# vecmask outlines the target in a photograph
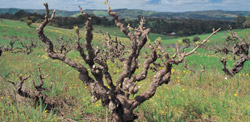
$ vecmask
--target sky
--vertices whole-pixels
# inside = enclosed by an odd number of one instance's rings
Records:
[[[220,10],[241,11],[250,11],[250,0],[109,0],[112,9],[126,8],[131,9],[136,9],[151,10],[163,12],[179,12],[192,11],[213,10]],[[78,9],[78,5],[80,5],[85,9],[107,9],[105,4],[104,3],[105,0],[0,0],[1,1],[0,8],[12,8],[33,9],[44,9],[43,3],[47,2],[48,3],[50,8],[62,10],[76,11],[80,9]]]

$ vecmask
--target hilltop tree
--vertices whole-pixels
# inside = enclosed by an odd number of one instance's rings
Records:
[[[236,23],[238,27],[242,28],[243,27],[243,23],[246,21],[246,17],[242,16],[238,16],[235,20]]]
[[[250,26],[250,16],[248,17],[246,17],[246,19],[243,24],[244,29],[245,28],[249,28]]]
[[[28,26],[31,26],[32,22],[33,24],[32,20],[28,19],[25,21]]]
[[[139,65],[139,58],[143,58],[141,51],[147,42],[150,29],[144,27],[145,18],[142,18],[138,28],[127,27],[118,19],[118,15],[114,12],[111,11],[108,1],[106,1],[108,8],[108,14],[114,18],[115,24],[130,40],[131,48],[123,44],[117,38],[113,39],[110,35],[103,34],[106,41],[105,48],[101,50],[100,48],[93,48],[92,44],[93,36],[93,28],[90,16],[82,11],[82,7],[79,7],[82,14],[87,19],[85,23],[86,32],[85,35],[85,45],[82,44],[79,30],[76,26],[75,30],[77,34],[76,49],[80,54],[87,67],[78,62],[74,61],[67,57],[67,53],[73,49],[72,45],[65,46],[61,45],[64,51],[56,50],[53,43],[44,33],[44,29],[49,22],[53,19],[56,11],[54,10],[51,16],[49,18],[49,13],[50,11],[47,3],[45,3],[46,13],[45,18],[37,29],[37,33],[39,38],[46,46],[47,55],[54,60],[59,60],[70,66],[79,72],[79,78],[88,88],[92,97],[92,102],[102,101],[102,105],[108,108],[112,115],[112,121],[117,122],[127,122],[134,121],[137,117],[132,111],[145,101],[153,97],[158,87],[170,82],[171,74],[171,70],[173,66],[183,62],[184,58],[192,54],[202,45],[207,42],[210,37],[220,30],[218,29],[206,39],[189,52],[185,52],[178,49],[175,55],[171,56],[166,52],[165,52],[159,42],[149,46],[151,50],[151,54],[147,53],[148,55],[144,61],[143,65]],[[136,84],[148,78],[148,73],[151,64],[156,63],[155,60],[161,60],[160,65],[164,67],[157,70],[146,91],[138,93],[140,88]],[[115,79],[109,70],[108,61],[118,61],[122,63],[123,72]],[[134,74],[139,68],[142,69],[138,74]],[[160,49],[160,51],[156,50]]]
[[[21,18],[22,17],[26,14],[24,10],[19,10],[19,11],[15,13],[15,15],[17,18]]]

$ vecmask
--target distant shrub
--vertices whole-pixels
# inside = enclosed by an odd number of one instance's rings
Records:
[[[184,38],[182,41],[185,46],[186,47],[190,47],[190,39],[188,38]]]
[[[183,41],[183,43],[190,43],[190,39],[189,38],[185,38],[181,41]]]
[[[194,37],[193,38],[193,42],[201,41],[200,40],[200,38],[196,36]]]
[[[28,26],[29,26],[33,23],[32,20],[27,19],[26,21],[25,21]]]
[[[24,22],[28,19],[26,18],[20,18],[19,20],[23,22]]]
[[[243,24],[244,29],[245,28],[249,28],[250,26],[250,17],[247,17]]]
[[[41,19],[38,19],[34,22],[36,23],[40,23],[44,20]]]

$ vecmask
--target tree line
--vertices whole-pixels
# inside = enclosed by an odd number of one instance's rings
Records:
[[[213,28],[222,28],[222,30],[227,30],[229,26],[235,29],[240,28],[245,28],[250,27],[250,17],[248,17],[240,16],[235,19],[235,21],[230,21],[208,20],[189,19],[181,18],[169,18],[171,19],[163,18],[144,18],[147,20],[144,27],[151,28],[151,32],[166,35],[184,36],[188,36],[196,34],[211,33],[213,30]],[[44,16],[36,13],[27,13],[23,10],[20,10],[13,15],[6,13],[7,14],[2,14],[1,13],[0,18],[4,18],[8,19],[25,21],[28,25],[30,25],[35,22],[38,23],[42,21]],[[81,15],[77,17],[55,17],[50,24],[52,26],[65,28],[69,29],[73,29],[74,25],[75,26],[83,27],[83,23],[82,22],[87,20]],[[103,17],[99,17],[94,15],[90,15],[92,18],[92,22],[94,25],[113,26],[114,26],[115,23],[113,18]],[[138,16],[138,18],[130,19],[121,19],[120,21],[124,23],[125,25],[129,25],[132,27],[137,27],[141,17],[142,16]]]

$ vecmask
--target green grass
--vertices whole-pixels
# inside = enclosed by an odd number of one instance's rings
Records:
[[[207,45],[213,45],[217,44],[220,45],[224,42],[225,42],[226,37],[229,36],[228,32],[226,31],[221,31],[217,33],[212,37]],[[181,40],[185,38],[189,38],[191,42],[194,39],[192,38],[196,36],[200,37],[201,40],[203,40],[207,38],[210,34],[203,34],[201,35],[197,35],[185,37],[180,37],[172,39],[170,39],[164,40],[163,38],[163,44],[173,44],[177,43],[178,40]],[[248,29],[234,29],[233,32],[235,32],[241,37],[246,37],[244,36],[249,35],[250,31],[250,28],[246,28]]]
[[[102,30],[102,32],[107,33],[107,32],[111,35],[119,37],[125,37],[123,38],[127,37],[121,32],[119,28],[115,27],[106,27],[98,25],[95,25],[94,28],[94,32],[99,33],[100,33],[100,30]],[[152,41],[159,37],[160,37],[164,40],[176,38],[173,36],[167,36],[155,33],[150,33],[150,37],[149,35],[150,40],[152,40]]]
[[[138,121],[162,122],[171,121],[229,121],[233,122],[238,121],[250,121],[250,76],[250,63],[247,62],[243,70],[233,78],[226,79],[222,70],[222,66],[218,58],[222,55],[216,55],[212,52],[200,48],[195,54],[187,58],[190,67],[198,71],[196,74],[191,72],[184,68],[183,64],[174,67],[170,83],[159,87],[154,97],[144,103],[135,110],[135,113],[139,115]],[[34,89],[32,85],[32,79],[39,83],[38,64],[40,64],[44,74],[51,74],[45,81],[45,86],[48,87],[53,84],[52,90],[46,93],[49,97],[60,98],[65,100],[70,104],[70,108],[65,108],[57,107],[64,113],[64,117],[58,116],[56,112],[47,112],[41,106],[36,109],[32,106],[32,101],[23,98],[15,94],[14,87],[10,84],[0,79],[0,121],[65,121],[68,119],[85,122],[86,121],[110,121],[110,115],[106,108],[101,105],[100,100],[96,103],[91,103],[91,97],[88,90],[78,78],[78,73],[72,68],[59,61],[53,60],[47,57],[43,48],[44,44],[38,43],[42,47],[37,48],[29,55],[18,53],[17,54],[6,52],[0,57],[0,76],[17,82],[17,77],[11,74],[12,72],[21,73],[25,76],[32,75],[32,77],[24,83],[24,89]],[[16,36],[23,41],[26,36],[27,40],[33,39],[38,40],[35,31],[37,24],[34,24],[30,29],[25,23],[17,21],[3,20],[0,24],[0,46],[4,43],[8,43],[11,36]],[[104,32],[108,32],[119,37],[125,43],[129,43],[125,37],[117,29],[99,26],[94,26],[95,30],[93,45],[98,45],[102,46],[103,38],[97,29],[103,29]],[[71,30],[63,29],[47,26],[45,32],[53,41],[59,37],[70,38],[74,39],[76,34]],[[210,40],[209,44],[211,45],[216,43],[221,44],[224,40],[224,32],[220,32]],[[144,91],[153,78],[154,72],[150,70],[148,78],[140,83],[141,88],[140,92]],[[113,77],[117,77],[123,70],[118,68],[113,63],[109,62],[109,68]],[[68,55],[72,60],[81,61],[79,54],[72,50]],[[172,44],[181,38],[173,39],[162,38],[164,44]],[[250,31],[250,29],[244,29],[240,30],[233,30],[242,36],[246,33]],[[232,56],[227,56],[229,68],[233,66]],[[206,71],[202,74],[200,64],[206,67]],[[155,38],[162,35],[150,34]],[[208,34],[198,36],[204,39]],[[143,60],[139,60],[141,65]],[[167,50],[171,52],[172,48]],[[146,51],[144,48],[142,53]],[[137,72],[141,71],[141,68]],[[83,36],[83,31],[81,31]]]

